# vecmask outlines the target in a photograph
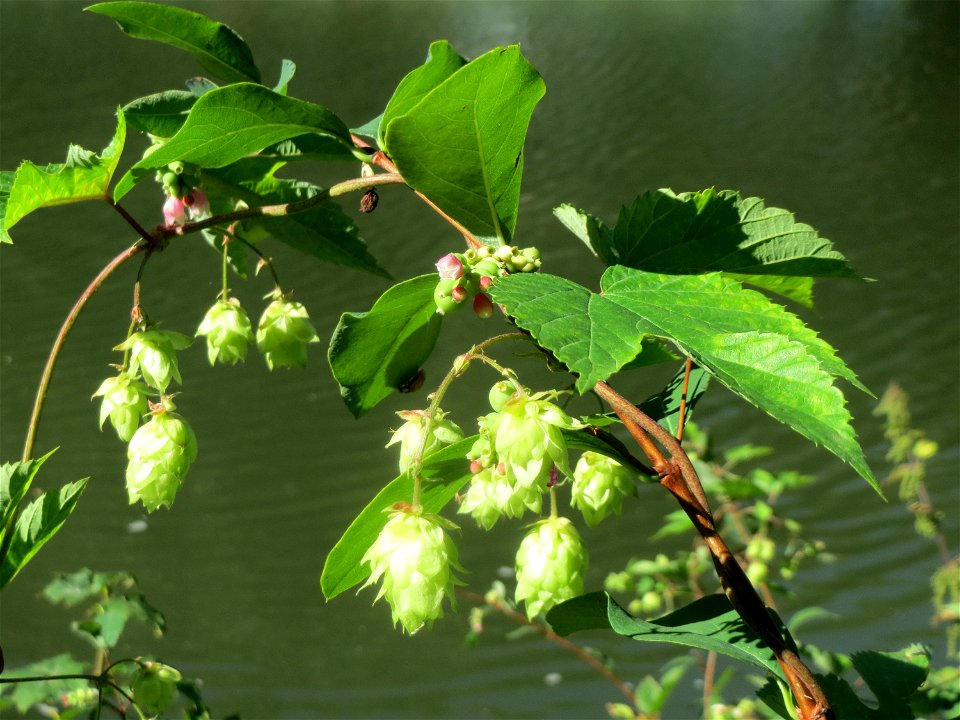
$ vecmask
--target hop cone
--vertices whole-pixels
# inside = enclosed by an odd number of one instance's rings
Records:
[[[128,446],[128,464],[126,472],[126,482],[130,504],[139,500],[150,513],[161,506],[170,508],[187,472],[197,455],[197,442],[190,425],[177,414],[167,410],[161,410],[135,432]]]
[[[171,380],[181,383],[181,378],[178,367],[176,352],[189,346],[193,340],[179,332],[151,329],[135,333],[115,349],[130,351],[130,367],[132,372],[139,372],[147,384],[161,392],[165,391]]]
[[[126,373],[114,377],[106,378],[92,397],[102,396],[99,421],[101,429],[108,416],[121,441],[129,442],[139,426],[141,418],[148,410],[147,395],[149,391],[145,384],[138,379]]]
[[[399,443],[400,449],[399,469],[401,474],[405,474],[411,466],[423,439],[423,431],[426,425],[426,418],[424,413],[420,411],[402,411],[397,414],[406,421],[402,426],[393,433],[391,440],[387,443],[387,447]],[[464,436],[460,427],[451,421],[443,419],[443,413],[438,411],[431,425],[424,449],[423,457],[427,457],[444,446],[461,440]]]
[[[487,530],[491,529],[501,516],[520,518],[528,508],[538,514],[541,509],[542,494],[539,488],[522,486],[512,483],[505,477],[492,468],[484,468],[474,475],[457,512],[471,515],[479,526]]]
[[[265,310],[260,319],[256,334],[257,345],[271,370],[281,367],[305,367],[307,356],[306,344],[320,341],[305,308],[301,303],[277,297]]]
[[[634,487],[634,476],[629,470],[616,461],[604,455],[590,451],[585,451],[579,460],[574,471],[571,503],[573,507],[579,508],[589,526],[595,526],[610,514],[620,514],[624,496],[632,494]]]
[[[236,299],[232,298],[228,301],[220,300],[209,309],[196,332],[196,336],[206,336],[208,360],[212,366],[219,360],[221,363],[233,365],[245,359],[248,345],[254,338],[249,318]]]
[[[174,668],[157,662],[145,662],[139,670],[133,681],[132,686],[135,702],[140,710],[151,715],[159,715],[171,704],[177,693],[177,684],[182,678],[181,673]]]
[[[412,635],[425,625],[432,626],[433,621],[443,616],[442,601],[445,596],[453,602],[453,587],[457,581],[450,568],[461,569],[457,562],[457,548],[444,529],[445,522],[436,515],[394,511],[373,545],[368,550],[360,562],[369,564],[371,573],[364,587],[383,580],[376,600],[385,597],[391,608],[394,625],[399,620],[404,629]]]
[[[547,519],[537,523],[522,541],[516,556],[517,587],[515,596],[516,602],[525,601],[528,618],[532,618],[548,610],[558,603],[583,593],[584,577],[588,561],[586,549],[576,529],[566,518],[556,517]]]

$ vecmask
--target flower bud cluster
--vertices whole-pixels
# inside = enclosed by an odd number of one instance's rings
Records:
[[[164,221],[166,225],[181,225],[190,220],[197,220],[209,216],[210,211],[209,202],[204,192],[198,188],[199,180],[199,168],[178,161],[169,164],[155,173],[155,179],[162,187],[166,196],[163,208]]]
[[[493,304],[485,290],[490,287],[494,279],[512,273],[538,271],[541,265],[540,252],[534,247],[520,249],[515,246],[502,246],[498,248],[484,245],[478,249],[472,249],[462,253],[452,253],[440,258],[436,264],[440,279],[435,289],[434,296],[438,314],[448,314],[467,304],[471,298],[474,311],[479,317],[486,319],[493,314]]]
[[[574,468],[571,505],[580,509],[588,525],[593,527],[611,514],[620,514],[624,497],[635,492],[635,475],[616,461],[597,452],[585,451]]]
[[[167,399],[155,410],[150,419],[135,432],[128,445],[128,466],[126,472],[126,482],[130,504],[141,501],[147,510],[151,512],[162,506],[170,508],[189,468],[197,457],[197,442],[191,426],[180,416],[172,411],[176,408]]]
[[[307,344],[319,342],[319,338],[310,320],[307,310],[301,303],[292,301],[278,290],[271,295],[272,301],[261,315],[255,337],[257,345],[271,371],[280,367],[306,367]]]
[[[401,411],[397,413],[405,422],[401,427],[394,431],[386,447],[396,444],[400,445],[399,470],[401,475],[406,474],[414,465],[422,447],[421,459],[427,457],[443,447],[463,439],[463,432],[459,426],[452,421],[444,419],[445,414],[438,408],[433,419],[428,424],[428,414],[423,410]],[[425,440],[423,434],[427,431]]]
[[[564,517],[551,517],[535,524],[522,541],[516,556],[517,589],[515,597],[517,602],[525,602],[527,615],[530,619],[547,611],[556,604],[582,594],[584,587],[584,576],[588,562],[586,547],[572,523]]]

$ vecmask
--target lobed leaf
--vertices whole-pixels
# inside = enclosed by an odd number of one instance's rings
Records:
[[[410,186],[422,193],[478,237],[490,243],[509,242],[515,229],[523,164],[523,144],[533,110],[545,91],[543,80],[515,46],[497,48],[468,63],[424,95],[415,106],[380,127],[385,148]]]
[[[86,10],[111,17],[125,33],[135,38],[157,41],[188,52],[193,55],[202,67],[214,76],[231,83],[250,81],[257,83],[261,81],[260,72],[254,62],[251,50],[243,39],[229,26],[212,20],[201,14],[175,7],[146,2],[121,1],[100,3],[87,7]]]
[[[76,145],[70,145],[65,163],[40,166],[28,161],[21,163],[12,179],[5,172],[0,189],[0,196],[6,196],[1,221],[3,242],[12,242],[8,232],[20,219],[37,209],[89,200],[104,200],[107,196],[107,189],[115,171],[125,143],[126,125],[123,112],[118,110],[116,130],[110,143],[99,155]]]
[[[20,503],[25,496],[36,474],[44,463],[56,450],[56,448],[39,458],[22,462],[4,463],[0,469],[0,541],[2,541],[4,530],[9,524]]]
[[[437,312],[433,295],[437,280],[435,273],[417,277],[392,286],[379,298],[368,312],[343,314],[332,336],[328,352],[328,360],[344,401],[356,418],[402,387],[415,376],[434,348],[441,326],[441,316]]]
[[[402,475],[384,487],[353,521],[327,556],[320,580],[322,591],[328,601],[366,579],[370,572],[369,567],[360,562],[389,519],[387,510],[397,503],[410,501],[413,493],[413,480],[407,475]],[[425,512],[438,513],[472,477],[466,455],[479,436],[473,436],[443,448],[423,459],[422,475],[425,480],[421,493],[421,504]]]

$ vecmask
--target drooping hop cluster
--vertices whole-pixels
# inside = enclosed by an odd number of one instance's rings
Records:
[[[401,475],[406,474],[413,464],[422,444],[423,448],[422,457],[426,457],[445,446],[463,439],[464,435],[460,427],[451,421],[444,419],[444,413],[438,409],[429,425],[429,430],[424,441],[424,431],[428,426],[427,412],[418,410],[402,411],[396,413],[405,420],[404,424],[393,433],[387,447],[400,443],[399,471]]]
[[[246,313],[234,297],[227,300],[218,300],[207,312],[196,332],[196,336],[206,336],[208,360],[212,366],[217,362],[233,365],[245,359],[249,343],[254,341],[251,323]]]
[[[560,473],[569,476],[568,451],[562,430],[584,427],[548,399],[553,393],[539,393],[532,395],[510,383],[506,386],[499,383],[489,392],[493,412],[479,419],[480,437],[468,453],[474,475],[459,509],[459,513],[470,514],[481,527],[490,529],[501,516],[520,517],[527,510],[540,512],[543,493]],[[516,388],[509,394],[509,387]]]
[[[261,316],[256,333],[256,340],[258,348],[263,355],[269,368],[273,370],[280,367],[306,367],[307,344],[319,342],[319,338],[310,320],[307,310],[301,303],[290,300],[277,290],[272,294],[273,299]]]
[[[588,555],[584,543],[572,523],[564,517],[551,517],[537,523],[523,539],[516,555],[517,587],[515,597],[516,602],[525,602],[527,615],[531,619],[546,612],[556,604],[582,594],[584,587],[584,577],[588,563]]]
[[[493,314],[493,303],[484,291],[489,288],[495,278],[512,273],[537,271],[541,265],[540,252],[534,247],[520,249],[515,246],[504,246],[497,248],[484,246],[476,250],[472,249],[462,253],[452,253],[440,258],[436,264],[440,279],[435,289],[434,296],[438,313],[447,314],[464,306],[472,298],[473,311],[484,320]]]
[[[204,192],[197,187],[199,180],[198,168],[181,162],[173,162],[157,172],[154,179],[162,185],[166,198],[163,207],[163,217],[166,225],[182,225],[189,220],[194,221],[209,216],[210,212],[209,202]]]
[[[610,457],[590,451],[585,451],[574,468],[571,505],[580,510],[589,526],[594,527],[611,514],[620,514],[624,497],[635,492],[635,474]]]
[[[150,420],[139,428],[129,442],[126,482],[130,504],[141,501],[146,509],[151,512],[162,506],[167,507],[171,506],[189,468],[197,456],[197,442],[192,429],[184,419],[174,412],[174,405],[167,399],[156,407]]]
[[[458,555],[456,546],[445,530],[456,527],[436,515],[402,509],[391,511],[389,520],[362,559],[362,563],[369,564],[371,572],[363,588],[383,580],[375,601],[385,597],[391,608],[394,625],[398,620],[408,633],[413,634],[426,624],[429,628],[436,619],[443,616],[442,602],[445,596],[454,602],[454,585],[459,583],[452,570],[462,570],[457,561]]]
[[[114,349],[130,352],[130,371],[140,374],[149,386],[161,392],[165,392],[171,380],[175,380],[178,384],[182,382],[176,355],[176,351],[184,349],[192,343],[191,338],[179,332],[161,330],[153,328],[133,333],[121,344]]]
[[[99,421],[101,429],[108,416],[121,441],[129,442],[140,425],[141,419],[148,411],[148,402],[149,388],[134,375],[124,372],[117,376],[105,379],[92,397],[102,396]]]

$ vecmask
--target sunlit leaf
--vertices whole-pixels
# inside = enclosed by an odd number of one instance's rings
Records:
[[[617,264],[619,257],[613,246],[613,235],[611,230],[599,219],[568,204],[564,204],[554,209],[554,216],[586,245],[604,264],[609,265]]]
[[[12,688],[9,692],[10,699],[19,713],[24,714],[36,709],[38,704],[47,702],[52,698],[59,698],[64,695],[90,686],[89,682],[83,679],[59,679],[59,676],[71,676],[90,672],[87,665],[75,659],[68,652],[16,668],[6,668],[3,675],[5,681],[11,682]],[[20,677],[24,678],[57,677],[57,679],[41,681],[15,682]]]
[[[0,469],[0,540],[3,536],[3,529],[8,526],[12,514],[16,512],[19,504],[25,496],[35,476],[43,464],[56,450],[56,448],[43,456],[26,462],[20,462],[4,463]]]

